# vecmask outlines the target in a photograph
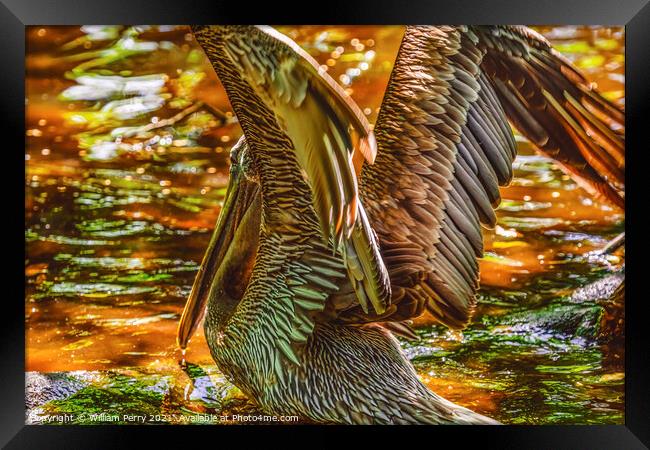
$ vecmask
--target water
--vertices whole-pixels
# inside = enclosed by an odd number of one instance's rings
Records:
[[[239,392],[223,378],[211,359],[201,330],[184,355],[175,346],[176,325],[221,206],[228,174],[227,154],[240,132],[219,82],[186,26],[144,27],[71,27],[27,27],[26,204],[26,321],[29,422],[41,423],[49,412],[86,413],[77,423],[109,422],[108,415],[89,419],[88,414],[151,413],[150,422],[187,423],[187,417],[256,410]],[[615,275],[622,261],[615,257],[606,262],[578,258],[587,252],[599,248],[623,229],[624,213],[592,199],[548,159],[535,154],[530,144],[518,135],[519,151],[512,185],[503,189],[496,230],[485,230],[486,257],[481,261],[481,303],[471,327],[461,333],[451,333],[424,316],[416,321],[420,341],[403,343],[424,382],[446,398],[507,423],[623,423],[624,375],[621,301],[603,299],[611,290],[606,283],[598,294],[572,298],[573,289]],[[402,27],[308,27],[280,27],[320,61],[374,122],[402,34]],[[607,97],[624,105],[624,37],[622,28],[542,27],[538,29],[583,70]],[[208,423],[222,422],[209,416]]]

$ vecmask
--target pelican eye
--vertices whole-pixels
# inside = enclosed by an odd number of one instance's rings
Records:
[[[238,154],[236,147],[233,147],[230,153],[230,162],[231,166],[237,165],[238,161]]]

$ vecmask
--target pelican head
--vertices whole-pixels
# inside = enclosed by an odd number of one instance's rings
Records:
[[[258,174],[252,160],[249,148],[243,136],[232,149],[230,155],[230,176],[221,212],[211,239],[180,320],[178,331],[178,343],[181,349],[185,348],[200,322],[209,301],[212,305],[210,312],[217,327],[225,325],[241,300],[249,282],[257,252],[261,215],[261,194]]]

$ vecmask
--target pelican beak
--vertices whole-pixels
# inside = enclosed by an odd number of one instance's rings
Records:
[[[177,335],[177,344],[181,349],[185,349],[190,339],[198,327],[205,312],[211,289],[218,271],[228,254],[236,232],[242,221],[249,223],[248,217],[253,214],[245,214],[251,208],[251,204],[255,203],[255,208],[259,208],[259,185],[254,182],[247,180],[239,170],[231,170],[230,177],[225,196],[224,203],[208,247],[200,266],[189,296],[180,319]]]

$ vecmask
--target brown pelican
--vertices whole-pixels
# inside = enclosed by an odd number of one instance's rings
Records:
[[[424,387],[392,333],[412,334],[405,322],[427,310],[448,327],[463,328],[471,318],[478,282],[478,258],[482,253],[481,225],[494,226],[500,186],[510,181],[516,149],[508,118],[532,141],[586,182],[593,191],[615,203],[623,205],[623,136],[613,125],[623,123],[623,113],[594,92],[580,73],[539,35],[524,27],[407,27],[373,133],[361,111],[307,53],[288,38],[268,27],[230,26],[200,26],[192,29],[219,76],[245,135],[232,149],[230,180],[221,214],[179,324],[178,344],[184,349],[206,308],[205,333],[213,357],[222,372],[267,413],[293,415],[315,422],[354,423],[432,423],[485,424],[497,422],[448,401]],[[368,161],[358,173],[363,157]]]

